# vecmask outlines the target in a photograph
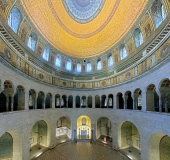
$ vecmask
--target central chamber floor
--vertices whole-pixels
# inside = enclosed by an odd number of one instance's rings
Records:
[[[103,144],[95,143],[91,144],[89,143],[85,143],[79,142],[77,143],[66,143],[59,145],[53,149],[46,152],[36,159],[37,160],[129,160],[128,158],[116,151],[115,151],[110,147]]]

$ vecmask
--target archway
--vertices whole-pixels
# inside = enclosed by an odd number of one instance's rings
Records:
[[[86,108],[87,104],[86,96],[82,96],[81,103],[81,108]]]
[[[148,149],[149,147],[148,155],[149,153],[148,157],[150,157],[147,159],[152,160],[165,160],[170,158],[169,150],[170,148],[170,137],[166,136],[164,133],[158,132],[154,134],[150,137],[149,141],[149,145]]]
[[[147,88],[146,97],[146,110],[149,111],[155,111],[159,112],[159,97],[156,91],[156,88],[154,84],[150,84]]]
[[[44,103],[45,99],[44,101],[45,96],[44,92],[40,91],[38,94],[37,103],[37,109],[41,109],[45,108],[45,101]]]
[[[102,95],[101,98],[101,108],[107,108],[107,100],[106,95]]]
[[[68,108],[73,108],[73,96],[71,94],[68,98]]]
[[[80,108],[80,96],[76,96],[76,108]]]
[[[31,89],[30,91],[29,89],[29,109],[35,109],[36,103],[36,94],[35,90]]]
[[[140,158],[140,135],[138,130],[136,126],[131,122],[127,121],[126,121],[119,126],[118,135],[118,143],[119,147],[122,151],[123,152],[131,157],[135,156],[133,154],[133,153],[137,153],[138,157],[139,156],[138,158]]]
[[[62,117],[58,119],[56,125],[56,133],[57,143],[61,143],[65,142],[70,139],[71,139],[71,122],[69,118],[67,117]]]
[[[124,105],[123,94],[119,92],[117,95],[117,99],[116,97],[117,102],[116,102],[118,110],[119,109],[124,109]]]
[[[30,132],[30,159],[31,159],[37,155],[41,153],[48,147],[49,147],[50,141],[50,132],[49,125],[47,125],[47,123],[43,120],[39,120],[41,121],[36,122],[33,126]]]
[[[106,117],[102,117],[98,119],[97,124],[97,139],[102,142],[108,144],[112,145],[111,144],[110,142],[112,141],[112,135],[111,131],[112,127],[111,121],[107,118]]]
[[[113,108],[113,94],[109,94],[108,97],[108,108]]]
[[[128,90],[125,94],[124,100],[125,102],[125,109],[133,109],[133,100],[131,94],[130,90],[129,92]]]
[[[166,78],[167,79],[162,80],[160,84],[159,90],[161,95],[162,107],[162,112],[166,112],[166,113],[170,112],[170,80]]]
[[[100,108],[100,98],[97,94],[95,97],[95,108]]]
[[[13,111],[13,110],[14,94],[13,96],[14,92],[14,88],[13,85],[10,81],[6,80],[4,83],[4,91],[3,92],[6,97],[6,106],[5,104],[6,108],[6,111]]]
[[[60,108],[60,104],[61,106],[60,101],[60,95],[58,94],[56,95],[55,96],[55,108]]]
[[[45,108],[52,108],[52,95],[53,94],[49,93],[46,95],[45,104]]]
[[[3,160],[10,159],[16,159],[21,160],[22,158],[22,140],[21,135],[18,131],[12,130],[13,131],[9,131],[3,134],[0,138],[0,159],[5,159]]]
[[[18,110],[24,110],[25,106],[25,90],[23,86],[19,85],[18,87],[17,85],[16,94],[14,96],[13,110],[15,111]]]
[[[88,108],[92,108],[92,96],[88,96],[87,103]]]
[[[67,108],[67,96],[65,95],[63,95],[61,101],[61,108]]]
[[[91,119],[87,116],[84,115],[80,116],[77,120],[77,139],[90,139],[91,137]]]
[[[138,89],[135,89],[134,94],[134,98],[133,96],[134,100],[133,109],[136,110],[141,110],[142,108],[142,90],[141,92],[140,88],[136,88]]]

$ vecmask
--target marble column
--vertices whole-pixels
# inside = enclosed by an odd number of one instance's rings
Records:
[[[52,95],[51,100],[51,108],[55,108],[55,102],[56,98],[55,100],[55,95]]]
[[[9,95],[7,94],[5,94],[6,98],[6,111],[8,112],[9,111],[8,107],[9,103]]]
[[[127,102],[128,96],[126,94],[123,99],[124,99],[124,109],[127,109]]]
[[[165,100],[165,112],[168,113],[168,101],[166,96],[164,100]]]
[[[14,97],[15,94],[11,95],[11,101],[10,108],[11,106],[11,111],[13,111],[13,109]]]
[[[145,105],[147,104],[146,101],[146,91],[144,90],[142,90],[142,111],[146,111],[147,106]]]
[[[29,91],[25,91],[24,93],[25,95],[25,104],[24,107],[25,105],[25,110],[29,110]]]

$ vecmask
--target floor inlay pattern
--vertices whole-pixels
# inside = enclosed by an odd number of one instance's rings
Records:
[[[94,143],[94,144],[78,142],[79,143],[68,143],[62,144],[56,147],[52,150],[50,150],[43,154],[35,160],[128,160],[128,159],[119,153],[115,151],[111,148],[103,144]]]

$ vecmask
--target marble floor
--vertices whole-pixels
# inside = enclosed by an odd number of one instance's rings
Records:
[[[132,160],[141,160],[141,158],[140,151],[137,149],[133,147],[130,147],[125,149],[119,150],[122,152],[127,155],[128,155],[128,157]]]
[[[38,160],[129,160],[129,158],[128,158],[122,154],[112,149],[112,148],[105,144],[100,143],[96,143],[90,144],[91,143],[81,142],[75,143],[67,142],[69,143],[64,143],[57,146],[53,149],[49,150],[40,156],[35,159]]]

